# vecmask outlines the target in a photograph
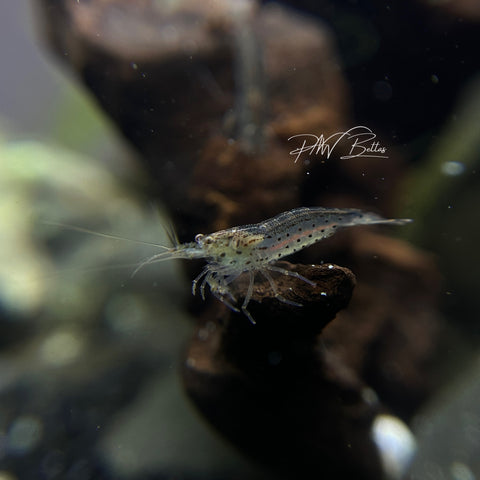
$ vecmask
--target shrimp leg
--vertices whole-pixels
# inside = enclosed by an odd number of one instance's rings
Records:
[[[292,301],[289,300],[282,296],[278,291],[277,284],[276,286],[275,282],[271,276],[268,272],[268,271],[261,269],[263,270],[259,270],[262,275],[267,279],[273,292],[274,292],[276,298],[280,301],[286,304],[288,304],[294,306],[302,307],[303,305],[299,303]]]
[[[244,299],[244,301],[241,307],[241,309],[245,316],[249,319],[251,323],[255,325],[257,323],[256,322],[253,318],[250,313],[247,309],[248,303],[249,303],[253,293],[254,279],[254,272],[250,270],[248,273],[249,273],[249,285],[247,291],[247,293]]]
[[[207,275],[210,271],[210,269],[208,265],[207,265],[195,279],[193,280],[192,285],[192,293],[195,297],[196,293],[196,291],[197,285],[201,278]],[[202,294],[202,298],[204,299],[204,294]],[[205,281],[205,278],[202,284],[202,286]]]
[[[208,284],[212,293],[224,303],[228,306],[235,311],[240,311],[224,299],[227,297],[233,302],[236,302],[236,298],[233,296],[228,287],[228,284],[232,282],[239,275],[232,275],[228,277],[224,277],[220,275],[215,272],[210,272],[205,278],[201,286],[201,292],[203,297],[204,295],[205,284]]]
[[[206,301],[205,300],[205,289],[207,284],[207,282],[210,287],[212,291],[211,284],[211,280],[213,277],[213,273],[211,272],[209,272],[204,278],[200,286],[200,292],[202,300]]]
[[[281,273],[285,275],[297,278],[304,281],[305,282],[312,286],[316,286],[316,283],[312,281],[298,273],[294,271],[291,271],[281,267],[270,265],[265,265],[264,269]]]
[[[211,287],[211,291],[214,296],[223,303],[229,308],[233,311],[238,312],[240,312],[240,310],[232,304],[226,299],[224,295],[223,295],[215,289],[214,288],[212,289]]]

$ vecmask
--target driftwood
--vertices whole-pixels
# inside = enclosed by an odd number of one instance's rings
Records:
[[[315,281],[316,287],[306,286],[301,280],[277,278],[279,288],[291,300],[303,303],[303,308],[278,302],[267,285],[260,283],[249,308],[258,321],[255,326],[239,313],[228,320],[227,311],[220,314],[206,311],[200,319],[196,334],[189,347],[183,373],[187,391],[204,415],[228,438],[260,463],[267,465],[281,475],[293,478],[317,472],[337,478],[352,475],[356,478],[381,478],[381,473],[375,448],[370,440],[371,423],[379,410],[379,403],[369,400],[366,387],[353,372],[346,368],[319,343],[317,335],[334,318],[337,311],[347,306],[355,284],[354,277],[350,270],[332,265],[309,266],[285,264],[287,267]]]

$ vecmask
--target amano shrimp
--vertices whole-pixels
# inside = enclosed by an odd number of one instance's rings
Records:
[[[194,242],[178,244],[164,252],[154,255],[139,265],[134,273],[145,265],[174,258],[187,259],[203,258],[208,263],[192,283],[192,292],[194,296],[199,289],[201,297],[205,301],[205,289],[207,285],[214,296],[235,312],[241,312],[254,324],[256,323],[247,308],[252,296],[255,277],[257,273],[266,278],[275,296],[279,301],[292,305],[301,307],[301,304],[288,300],[279,293],[271,272],[276,272],[297,278],[313,286],[315,283],[295,272],[290,271],[275,264],[280,259],[303,249],[332,235],[340,228],[358,225],[383,224],[403,225],[412,221],[411,219],[385,219],[378,215],[357,209],[317,208],[296,208],[259,223],[234,227],[206,235],[197,234]],[[249,274],[249,283],[246,294],[240,308],[236,307],[237,300],[232,293],[230,286],[241,274]]]

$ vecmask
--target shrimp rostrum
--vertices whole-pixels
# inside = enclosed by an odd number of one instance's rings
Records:
[[[205,259],[207,264],[199,275],[192,282],[192,292],[194,296],[199,289],[202,299],[205,299],[205,291],[207,284],[212,294],[234,311],[243,313],[252,323],[256,323],[247,308],[252,296],[255,277],[257,273],[265,277],[279,301],[296,306],[302,305],[286,299],[279,292],[270,272],[276,272],[297,278],[313,286],[316,284],[298,273],[279,267],[275,262],[334,234],[337,229],[356,225],[389,224],[402,225],[413,221],[409,219],[385,219],[376,214],[354,209],[318,208],[299,208],[288,211],[260,223],[230,228],[206,235],[196,234],[195,241],[177,245],[144,261],[136,271],[148,264],[174,258],[192,259],[201,258]],[[249,284],[243,301],[239,309],[236,305],[237,301],[230,288],[232,283],[242,274],[249,275]]]

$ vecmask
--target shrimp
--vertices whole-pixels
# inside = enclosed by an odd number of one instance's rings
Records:
[[[235,312],[242,312],[252,324],[256,323],[247,308],[253,293],[255,274],[260,274],[267,280],[276,298],[280,301],[290,305],[302,307],[301,304],[286,299],[279,292],[270,272],[276,272],[302,280],[311,286],[315,286],[314,282],[297,273],[278,266],[274,263],[283,258],[331,236],[340,228],[358,225],[383,224],[403,225],[412,221],[411,219],[385,219],[376,214],[356,209],[316,208],[302,208],[291,210],[259,223],[230,228],[206,235],[197,234],[194,242],[179,244],[142,262],[133,273],[134,274],[145,265],[174,258],[191,259],[205,259],[207,264],[201,272],[192,282],[192,292],[194,296],[199,289],[201,297],[205,301],[205,290],[207,285],[214,296]],[[238,302],[232,292],[230,286],[241,274],[248,274],[249,282],[246,294],[240,308],[234,305]]]

